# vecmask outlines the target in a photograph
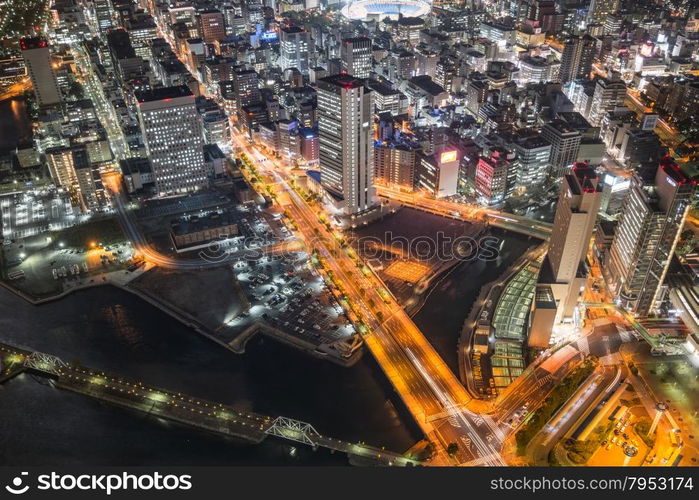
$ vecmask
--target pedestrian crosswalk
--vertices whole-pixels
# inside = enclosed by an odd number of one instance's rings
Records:
[[[551,373],[547,374],[543,377],[536,380],[536,385],[540,388],[547,384],[553,378],[551,374],[549,374]]]

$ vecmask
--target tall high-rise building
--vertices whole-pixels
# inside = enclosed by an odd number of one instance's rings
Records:
[[[559,178],[567,169],[571,167],[576,160],[582,138],[580,131],[574,128],[564,121],[559,119],[556,119],[542,126],[541,136],[551,144],[550,165],[550,176],[555,179]]]
[[[87,151],[85,147],[79,147],[73,149],[73,167],[75,171],[81,209],[85,212],[92,211],[98,211],[107,205],[107,197],[98,165],[91,162]]]
[[[581,78],[586,79],[589,77],[594,59],[597,53],[597,40],[586,33],[583,37],[574,36],[570,37],[565,43],[561,61],[560,74],[560,82],[564,84],[570,81]]]
[[[630,190],[625,200],[609,254],[608,265],[608,276],[611,290],[621,305],[629,311],[640,316],[646,316],[655,306],[691,201],[697,186],[685,176],[674,161],[668,157],[661,161],[653,182],[645,183],[637,176],[632,179]]]
[[[537,296],[550,296],[555,304],[555,313],[548,306],[547,301],[543,301],[545,307],[537,308],[537,301],[533,302],[529,345],[537,347],[547,347],[554,325],[573,320],[579,296],[587,276],[585,265],[586,256],[596,222],[602,197],[602,188],[600,180],[593,168],[577,166],[564,175],[553,225],[548,252],[542,266],[537,287]]]
[[[309,69],[309,56],[313,48],[313,42],[311,38],[310,33],[299,27],[291,26],[282,29],[280,33],[280,65],[282,70],[295,68],[303,74],[307,74]]]
[[[42,37],[33,37],[20,39],[20,45],[25,63],[39,106],[48,106],[58,104],[62,101],[62,98],[57,79],[51,63],[49,44],[46,39]]]
[[[319,146],[321,183],[325,189],[342,199],[343,210],[349,215],[359,213],[372,207],[375,203],[375,191],[373,185],[373,97],[371,91],[364,86],[363,80],[349,75],[335,75],[319,79],[317,93],[319,129]]]
[[[493,148],[488,156],[481,156],[476,167],[474,183],[477,194],[486,204],[494,204],[501,203],[512,194],[516,184],[517,172],[516,165],[514,162],[515,154],[502,148]]]
[[[253,70],[248,70],[242,69],[233,71],[232,80],[232,84],[236,105],[236,109],[239,115],[244,107],[250,106],[261,102],[261,95],[258,84],[258,74]]]
[[[81,208],[82,212],[95,211],[100,209],[107,205],[107,196],[102,181],[98,164],[93,163],[90,159],[86,145],[78,145],[71,147],[60,147],[50,148],[45,151],[50,174],[55,185],[66,189],[70,194],[72,204]]]
[[[417,148],[408,145],[397,143],[394,141],[387,141],[374,146],[374,154],[375,178],[377,182],[388,185],[400,186],[411,190],[415,187],[418,156]]]
[[[616,107],[623,106],[626,96],[626,85],[621,79],[619,74],[615,72],[611,78],[600,78],[597,80],[591,105],[588,117],[587,117],[590,124],[595,127],[600,127],[603,118],[608,112],[613,111]]]
[[[441,58],[437,63],[433,80],[439,85],[449,92],[451,92],[456,71],[455,64],[451,59]]]
[[[180,86],[160,88],[136,93],[138,101],[138,115],[146,151],[151,161],[157,192],[161,195],[179,194],[193,191],[208,186],[208,178],[205,165],[203,149],[204,143],[201,118],[197,110],[194,96],[187,86]]]
[[[222,40],[226,37],[224,17],[220,10],[214,9],[203,10],[199,15],[199,21],[201,33],[201,38],[208,44]]]
[[[551,153],[551,144],[544,139],[539,135],[532,135],[518,134],[508,143],[508,147],[515,155],[515,161],[517,173],[517,186],[526,189],[541,185],[545,182],[548,172]]]
[[[555,217],[547,256],[549,261],[554,279],[558,282],[569,282],[577,275],[579,266],[584,263],[586,253],[596,221],[600,203],[602,190],[595,169],[584,166],[575,166],[572,171],[564,176]]]
[[[340,54],[342,63],[342,70],[347,73],[358,78],[368,78],[372,70],[372,39],[364,37],[359,37],[355,38],[342,39]]]
[[[112,3],[112,0],[93,0],[95,18],[99,28],[102,33],[105,33],[114,26],[113,19],[114,11]]]
[[[421,154],[417,172],[417,188],[425,191],[437,198],[456,195],[457,191],[459,174],[459,155],[457,150],[446,151],[440,147],[439,151],[432,154]]]
[[[619,10],[620,4],[620,0],[591,0],[591,2],[588,11],[587,24],[598,23],[603,23],[609,14],[610,15],[614,14]]]

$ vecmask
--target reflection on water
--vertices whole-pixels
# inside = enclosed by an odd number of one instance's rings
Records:
[[[35,307],[0,288],[0,341],[42,351],[154,385],[270,415],[284,415],[313,423],[320,433],[353,442],[361,441],[403,452],[420,438],[419,430],[409,418],[376,363],[368,355],[349,370],[311,357],[262,337],[250,342],[245,355],[238,356],[208,341],[150,305],[119,289],[103,287],[77,293],[59,301]],[[347,458],[320,450],[316,452],[299,445],[293,458],[290,445],[272,439],[259,446],[240,443],[55,389],[42,378],[24,375],[0,387],[0,465],[117,464],[171,464],[175,465],[252,464],[345,464]],[[481,284],[497,278],[532,242],[523,237],[508,235],[501,262],[464,264],[442,282],[415,319],[452,369],[456,369],[456,343],[463,321],[477,295]]]
[[[32,132],[30,122],[26,110],[26,104],[24,100],[19,98],[13,98],[0,101],[0,151],[6,151],[22,145],[31,145]]]
[[[492,235],[505,240],[497,260],[491,262],[479,261],[463,263],[439,283],[424,305],[413,318],[416,324],[424,333],[447,364],[454,372],[458,373],[457,343],[463,324],[479,294],[481,286],[499,278],[505,270],[532,246],[539,244],[539,240],[531,239],[521,235],[496,230],[492,230]]]
[[[66,360],[109,371],[154,385],[272,415],[284,415],[313,423],[320,433],[354,442],[361,441],[403,452],[421,438],[413,423],[395,406],[400,404],[370,355],[349,369],[318,360],[264,338],[251,341],[245,355],[238,356],[205,339],[138,298],[115,288],[104,287],[77,293],[60,301],[34,307],[0,288],[0,341],[55,354]],[[277,463],[284,458],[275,441],[256,448],[161,421],[46,386],[44,380],[24,375],[0,387],[0,464],[119,463],[153,463],[174,464]],[[293,460],[303,463],[337,463],[337,455],[305,453],[300,452]],[[85,446],[97,440],[100,445]]]

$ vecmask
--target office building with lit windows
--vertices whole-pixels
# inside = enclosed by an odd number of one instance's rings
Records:
[[[371,90],[365,87],[363,80],[349,75],[335,75],[319,79],[317,93],[319,128],[319,148],[321,183],[324,188],[340,200],[339,204],[347,215],[360,213],[373,207],[375,203],[375,191],[373,185],[374,163],[373,138],[373,96]]]
[[[341,52],[342,70],[347,73],[358,78],[368,78],[372,70],[372,39],[364,37],[343,39],[341,46]]]
[[[582,139],[582,135],[580,131],[573,127],[563,120],[556,119],[542,126],[541,137],[551,144],[550,165],[550,175],[552,179],[557,179],[567,171],[572,165],[576,161]]]
[[[182,86],[160,88],[136,93],[138,101],[138,115],[146,151],[151,161],[156,187],[156,192],[160,195],[171,195],[194,191],[207,186],[208,182],[203,150],[204,142],[201,117],[197,110],[194,96],[188,87]]]
[[[313,48],[313,41],[311,38],[310,33],[296,26],[284,28],[280,31],[280,66],[282,70],[285,70],[294,68],[303,74],[308,74],[309,66],[309,56]]]
[[[51,61],[49,45],[46,39],[42,37],[21,38],[20,46],[25,63],[39,106],[48,106],[61,103],[62,98],[55,72],[54,72]]]
[[[697,185],[687,177],[670,157],[662,160],[653,181],[645,182],[638,176],[632,177],[630,190],[624,203],[609,254],[608,265],[608,276],[609,288],[620,305],[638,316],[645,316],[654,309],[660,298],[662,286],[691,202]]]
[[[623,106],[626,98],[626,85],[621,79],[619,73],[614,73],[611,78],[598,78],[596,82],[595,88],[589,113],[588,120],[592,126],[597,127],[601,125],[604,116],[618,107]]]
[[[201,12],[199,16],[199,21],[201,32],[201,37],[205,43],[210,44],[222,40],[226,37],[224,18],[222,13],[218,10],[214,9],[210,9]]]
[[[477,195],[485,204],[492,205],[505,201],[512,193],[516,183],[517,173],[516,166],[514,162],[515,154],[502,148],[496,147],[491,150],[489,155],[482,155],[479,160],[475,170],[475,176],[474,183]]]

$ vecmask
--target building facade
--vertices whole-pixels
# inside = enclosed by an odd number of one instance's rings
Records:
[[[639,316],[646,316],[655,306],[681,230],[696,187],[669,157],[661,162],[653,182],[645,183],[637,176],[632,179],[629,193],[624,203],[609,255],[608,268],[608,278],[610,289],[622,307]]]
[[[194,94],[185,86],[161,88],[137,93],[139,121],[147,154],[150,159],[155,179],[156,190],[159,195],[167,195],[180,194],[197,190],[208,185],[208,178],[204,162],[202,121],[196,107]]]
[[[59,104],[63,101],[57,79],[52,65],[49,46],[47,40],[42,37],[33,37],[31,38],[24,38],[20,41],[20,45],[25,63],[37,100],[38,106],[49,106]]]
[[[374,168],[373,135],[373,103],[371,91],[363,85],[363,80],[347,75],[335,75],[319,79],[317,91],[319,127],[319,149],[321,180],[322,186],[331,193],[340,198],[343,209],[346,214],[355,214],[371,208],[375,202],[373,179]]]

